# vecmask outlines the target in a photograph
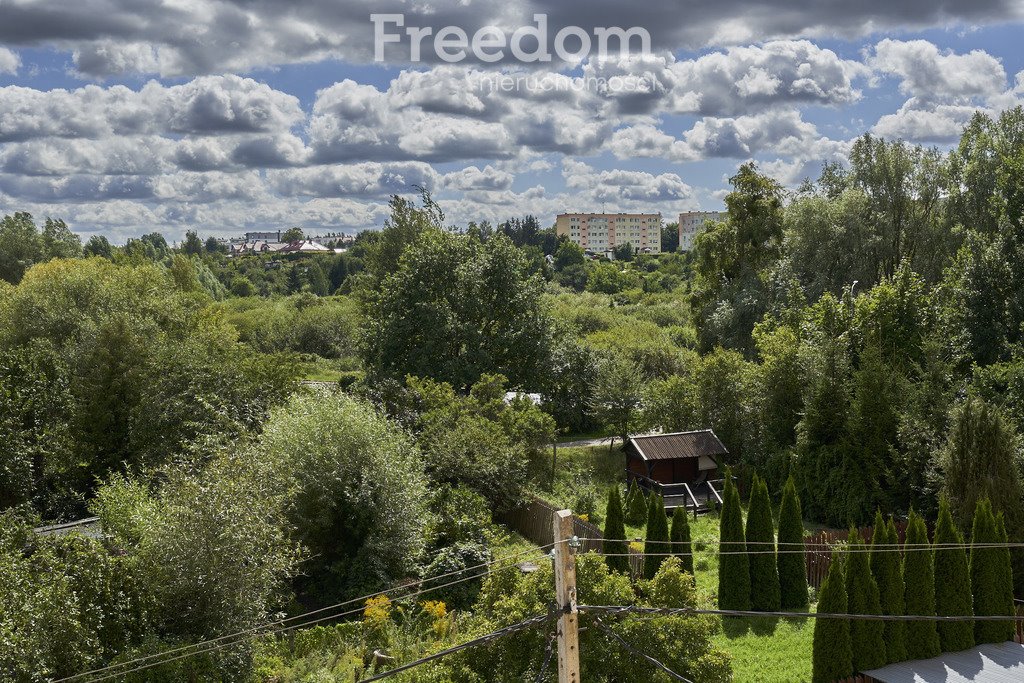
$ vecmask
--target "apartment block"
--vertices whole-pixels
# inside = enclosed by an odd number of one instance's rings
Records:
[[[718,221],[725,220],[727,213],[723,211],[693,211],[681,213],[679,217],[679,247],[681,251],[688,251],[692,249],[695,237],[706,221]]]
[[[647,214],[641,213],[567,213],[556,216],[556,235],[567,237],[586,251],[601,254],[627,243],[632,244],[636,253],[659,253],[661,249],[661,240],[662,218],[660,213]]]

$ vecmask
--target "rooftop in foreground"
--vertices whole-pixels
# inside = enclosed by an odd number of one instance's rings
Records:
[[[881,683],[1003,683],[1024,681],[1024,645],[1013,642],[1005,642],[998,644],[986,644],[964,651],[942,654],[935,658],[902,662],[863,672],[872,679]]]

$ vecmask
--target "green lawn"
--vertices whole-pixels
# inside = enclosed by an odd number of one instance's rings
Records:
[[[734,680],[746,683],[797,683],[810,680],[813,630],[813,621],[804,619],[780,620],[766,618],[740,620],[738,626],[728,625],[715,635],[714,642],[733,657]],[[624,481],[624,456],[618,448],[610,451],[607,446],[558,449],[554,486],[550,486],[550,450],[541,472],[535,477],[537,494],[555,504],[585,513],[599,526],[603,524],[603,517],[608,487]],[[691,536],[694,540],[694,560],[698,599],[702,607],[714,608],[717,604],[718,561],[716,545],[700,541],[716,541],[719,535],[717,515],[703,515],[695,520],[690,516]],[[644,538],[644,528],[627,526],[627,538]]]

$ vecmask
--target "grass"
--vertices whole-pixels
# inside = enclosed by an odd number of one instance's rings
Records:
[[[745,619],[728,625],[714,635],[714,643],[733,657],[734,680],[757,683],[797,683],[810,680],[813,631],[813,619],[775,619]],[[558,448],[554,485],[551,487],[551,451],[535,477],[536,493],[553,504],[587,514],[592,522],[602,525],[608,487],[624,483],[624,456],[618,448],[611,450],[606,446]],[[694,560],[698,602],[703,608],[717,606],[718,574],[717,545],[706,541],[717,541],[719,534],[717,514],[690,518],[691,536],[694,540]],[[645,528],[626,525],[627,538],[644,538]]]

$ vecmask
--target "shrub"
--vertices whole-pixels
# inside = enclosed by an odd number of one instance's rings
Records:
[[[909,518],[904,553],[904,574],[905,610],[907,614],[930,616],[936,614],[933,554],[928,541],[927,531],[923,519],[912,510]],[[906,637],[907,655],[909,659],[924,659],[936,656],[941,652],[938,632],[936,622],[928,621],[911,621],[906,623]]]
[[[618,486],[611,486],[609,491],[604,532],[603,550],[606,555],[606,561],[610,569],[623,573],[629,573],[628,547],[625,537],[625,530],[623,516],[622,502]]]
[[[777,562],[780,585],[780,604],[783,609],[798,609],[808,607],[808,589],[804,548],[804,531],[800,503],[793,478],[789,477],[784,488],[779,520],[778,541],[780,551]]]
[[[648,579],[653,578],[672,549],[669,539],[669,531],[667,517],[665,513],[663,498],[655,492],[650,497],[644,551],[644,577]]]
[[[974,614],[988,616],[1013,615],[1013,581],[1008,547],[978,547],[985,544],[1007,543],[1007,537],[1002,515],[997,518],[988,499],[982,499],[977,502],[972,531],[972,544],[970,556],[970,570],[973,598]],[[998,643],[1013,639],[1013,621],[975,621],[975,643]]]
[[[633,487],[633,495],[628,507],[626,521],[632,526],[640,526],[644,524],[647,517],[648,502],[642,489],[638,487],[634,480]]]
[[[775,539],[770,500],[766,483],[755,474],[750,499],[745,538],[749,559],[752,609],[764,611],[777,611],[780,606],[780,583],[775,552]]]
[[[882,614],[878,587],[871,573],[867,548],[861,540],[855,528],[850,530],[846,562],[846,588],[849,614]],[[864,671],[886,665],[886,645],[884,639],[884,625],[882,621],[866,620],[851,620],[850,625],[852,663],[855,670]]]
[[[691,531],[689,525],[687,511],[682,507],[676,507],[672,518],[670,538],[672,545],[672,554],[679,558],[683,570],[693,575],[694,573],[693,550],[691,540]]]
[[[853,671],[851,645],[850,622],[846,619],[835,619],[817,618],[814,626],[812,660],[812,683],[830,683],[850,676]],[[821,586],[820,599],[816,610],[821,613],[842,614],[848,612],[848,602],[841,558],[834,554],[829,569]]]
[[[966,552],[963,547],[963,539],[953,522],[948,500],[943,496],[940,500],[939,514],[934,535],[935,602],[936,614],[940,616],[973,616],[973,609],[970,577]],[[937,623],[942,652],[955,652],[971,648],[975,644],[972,623],[965,621]]]
[[[872,540],[870,563],[872,574],[878,586],[882,614],[891,615],[904,615],[904,591],[903,578],[897,531],[892,519],[886,524],[883,520],[880,512],[876,512],[875,525]],[[887,650],[887,658],[890,663],[903,661],[907,658],[905,622],[887,620],[882,627]]]
[[[719,578],[718,597],[720,609],[737,610],[745,610],[750,609],[751,588],[749,562],[746,552],[742,513],[739,492],[732,481],[731,472],[726,471],[722,513],[720,523]]]

